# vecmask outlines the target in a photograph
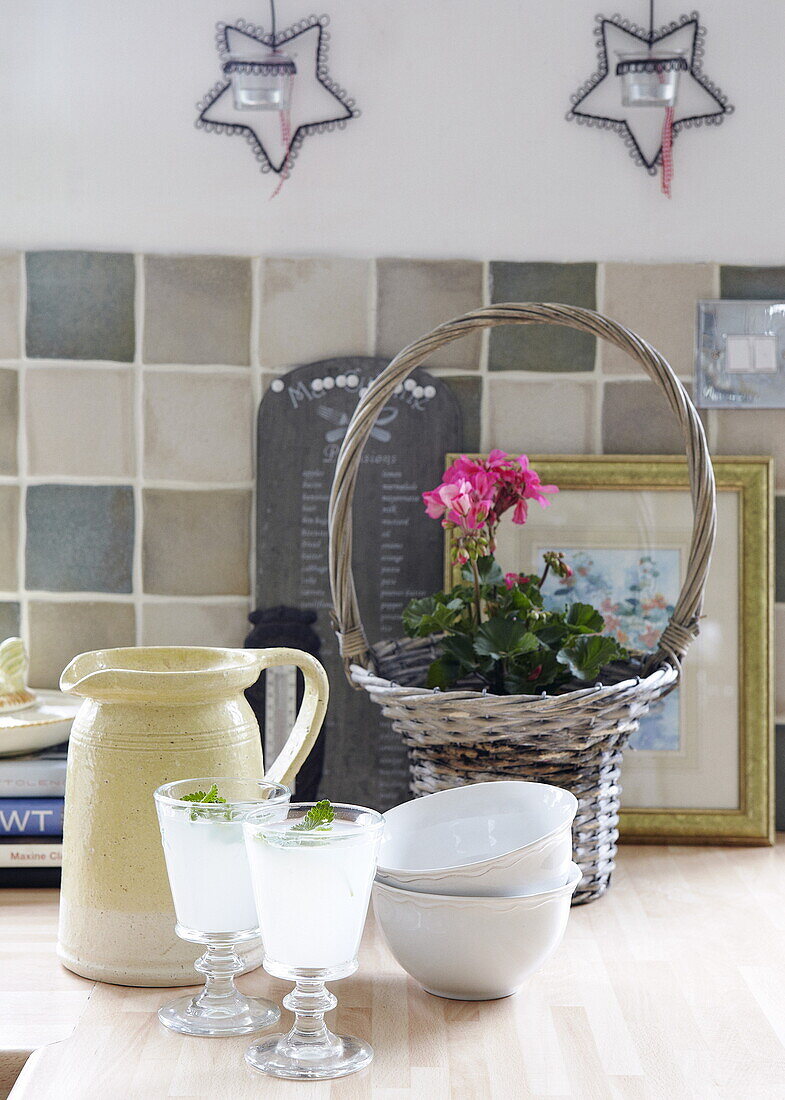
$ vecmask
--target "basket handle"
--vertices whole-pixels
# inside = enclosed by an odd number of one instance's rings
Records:
[[[333,621],[347,675],[352,662],[370,667],[369,649],[358,606],[352,567],[352,504],[363,451],[377,418],[398,385],[435,350],[477,330],[508,324],[550,324],[567,327],[607,340],[635,360],[664,393],[680,425],[685,444],[694,516],[692,538],[684,583],[670,619],[661,636],[651,665],[668,662],[678,667],[698,632],[705,585],[716,531],[716,507],[714,475],[703,426],[689,395],[665,359],[647,342],[618,323],[594,311],[569,305],[546,303],[503,303],[481,308],[441,325],[403,349],[374,380],[356,407],[338,455],[329,505],[329,567],[333,606]]]

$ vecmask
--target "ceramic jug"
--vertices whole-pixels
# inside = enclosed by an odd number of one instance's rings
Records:
[[[154,789],[167,781],[204,776],[264,777],[290,786],[319,733],[327,705],[328,683],[324,669],[312,655],[293,649],[242,650],[182,647],[146,647],[102,650],[76,656],[62,674],[61,690],[84,698],[72,727],[67,768],[58,957],[68,969],[88,978],[122,985],[161,986],[193,984],[198,946],[178,939],[153,798]],[[304,698],[292,732],[275,762],[264,772],[259,725],[242,691],[255,682],[263,669],[291,664],[301,669],[305,682]],[[244,952],[248,970],[261,962],[261,945],[256,941]]]

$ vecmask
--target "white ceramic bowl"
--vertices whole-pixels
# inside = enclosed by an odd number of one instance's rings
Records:
[[[60,692],[35,689],[35,703],[29,706],[0,714],[0,757],[31,753],[68,741],[73,721],[81,703]]]
[[[384,813],[385,829],[379,856],[377,880],[406,889],[460,896],[513,896],[553,889],[566,883],[572,859],[572,825],[578,802],[570,792],[551,785],[520,781],[483,782],[446,790],[402,804]]]
[[[567,883],[556,890],[519,897],[461,897],[423,893],[396,888],[376,881],[373,888],[374,912],[390,949],[396,960],[428,993],[454,1000],[487,1000],[510,996],[554,953],[564,935],[573,894],[582,876],[579,866],[572,864]]]

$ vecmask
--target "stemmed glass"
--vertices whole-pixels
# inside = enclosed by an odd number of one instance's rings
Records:
[[[195,962],[195,969],[205,976],[205,985],[197,995],[180,997],[162,1007],[157,1014],[162,1024],[175,1031],[192,1036],[227,1036],[247,1034],[275,1024],[280,1018],[280,1010],[271,1001],[246,997],[236,989],[233,978],[245,968],[235,946],[260,936],[241,822],[249,812],[280,818],[286,815],[291,792],[283,785],[250,779],[219,777],[203,777],[164,784],[154,793],[169,881],[177,920],[175,930],[182,939],[206,945],[207,951]],[[223,801],[192,801],[184,798],[199,791],[208,793],[215,784]]]
[[[285,997],[282,1004],[296,1015],[289,1034],[276,1034],[253,1044],[244,1055],[250,1066],[272,1076],[294,1079],[325,1079],[343,1076],[366,1067],[374,1057],[372,1047],[361,1039],[331,1034],[324,1022],[324,1013],[336,1007],[337,999],[324,984],[354,973],[376,867],[378,849],[384,824],[380,813],[362,807],[338,804],[333,806],[334,818],[329,824],[306,828],[314,803],[291,804],[284,818],[275,821],[265,820],[263,813],[249,813],[243,827],[265,954],[263,966],[271,975],[296,982],[294,990]]]

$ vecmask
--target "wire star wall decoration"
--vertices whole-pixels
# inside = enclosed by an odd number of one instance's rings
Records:
[[[567,120],[616,132],[622,137],[633,160],[654,176],[663,164],[662,124],[652,125],[652,109],[622,106],[616,67],[609,60],[612,48],[630,51],[672,47],[675,52],[683,52],[686,62],[681,78],[683,85],[676,102],[670,128],[674,137],[684,130],[704,125],[720,125],[734,109],[722,91],[705,76],[702,69],[706,32],[696,11],[657,29],[653,27],[653,3],[649,31],[617,14],[609,18],[602,15],[596,16],[594,33],[597,41],[598,69],[571,97],[571,106],[566,115]]]
[[[197,104],[196,127],[210,133],[244,136],[252,150],[262,173],[275,173],[282,183],[289,175],[306,136],[345,128],[347,122],[361,114],[354,101],[331,77],[327,63],[329,48],[328,15],[310,16],[280,32],[276,32],[273,7],[273,24],[270,31],[241,19],[232,24],[220,23],[216,24],[216,44],[224,76]],[[296,47],[312,61],[312,66],[297,66],[298,92],[303,91],[302,81],[308,81],[306,103],[301,104],[295,126],[290,129],[288,115],[275,111],[238,111],[232,97],[231,72],[239,66],[228,58],[243,44],[277,51],[283,46]],[[279,147],[278,155],[273,151],[276,143]]]

